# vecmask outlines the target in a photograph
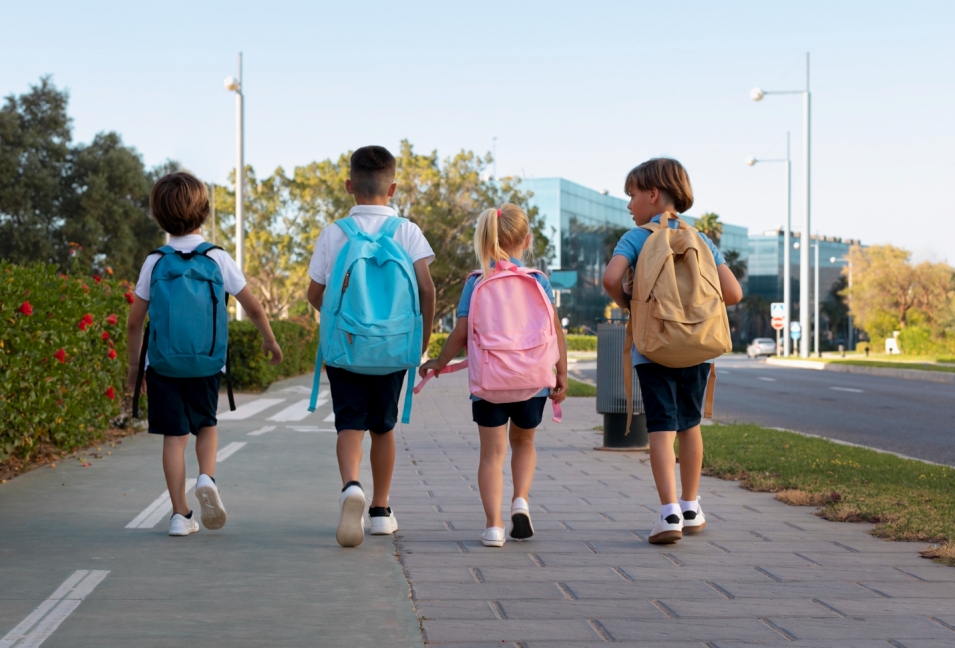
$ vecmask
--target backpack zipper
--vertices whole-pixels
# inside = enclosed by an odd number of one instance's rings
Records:
[[[213,356],[216,347],[217,329],[217,309],[218,301],[215,295],[213,283],[210,279],[208,283],[212,300],[212,345],[208,355]]]
[[[351,271],[347,272],[343,282],[342,293],[343,295],[347,289],[349,285],[350,276],[350,272]]]

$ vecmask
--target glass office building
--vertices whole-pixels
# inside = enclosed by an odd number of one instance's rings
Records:
[[[549,269],[550,278],[558,300],[558,312],[561,318],[567,318],[571,327],[585,326],[594,329],[597,320],[605,317],[605,312],[610,300],[602,288],[601,281],[603,271],[619,238],[634,226],[625,200],[611,196],[606,193],[587,188],[562,178],[522,179],[519,186],[523,190],[532,192],[531,204],[537,207],[546,224],[545,229],[553,243],[555,254]],[[723,251],[736,250],[744,260],[749,253],[748,232],[747,228],[725,224],[719,248]],[[691,216],[684,217],[691,226],[696,220]]]

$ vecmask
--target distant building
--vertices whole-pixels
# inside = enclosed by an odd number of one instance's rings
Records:
[[[537,207],[546,224],[545,229],[553,244],[555,253],[550,269],[550,278],[558,300],[558,313],[561,318],[567,318],[571,327],[586,326],[595,329],[596,320],[603,318],[610,299],[602,289],[601,280],[604,269],[619,238],[634,226],[625,200],[587,188],[562,178],[535,178],[521,180],[520,189],[534,192],[530,202]],[[744,261],[749,254],[748,229],[724,223],[720,247],[721,251],[735,250]],[[691,216],[684,216],[689,225],[695,224],[696,219]]]

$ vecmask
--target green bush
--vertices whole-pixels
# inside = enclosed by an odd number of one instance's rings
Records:
[[[568,351],[591,351],[596,352],[597,348],[597,340],[596,336],[588,335],[577,335],[571,334],[566,336],[566,343]]]
[[[127,309],[132,300],[131,287],[128,283],[93,277],[68,276],[57,273],[55,266],[42,264],[18,266],[0,260],[0,461],[14,454],[25,459],[35,452],[39,443],[50,443],[66,452],[89,443],[97,432],[107,428],[121,413],[125,390]]]
[[[229,339],[230,369],[234,389],[238,391],[260,391],[265,389],[272,383],[283,378],[297,376],[313,370],[317,351],[318,331],[317,326],[308,326],[293,321],[279,320],[271,322],[272,329],[283,352],[283,362],[276,366],[270,365],[262,350],[262,338],[249,320],[229,322]]]

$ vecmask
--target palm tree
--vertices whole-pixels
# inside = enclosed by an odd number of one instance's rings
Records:
[[[711,212],[707,212],[697,219],[696,225],[696,229],[703,233],[712,240],[715,245],[719,246],[721,236],[723,229],[723,224],[720,222],[718,214]]]
[[[723,254],[727,266],[737,279],[743,278],[748,270],[748,263],[746,259],[740,259],[741,253],[737,250],[726,250]]]

